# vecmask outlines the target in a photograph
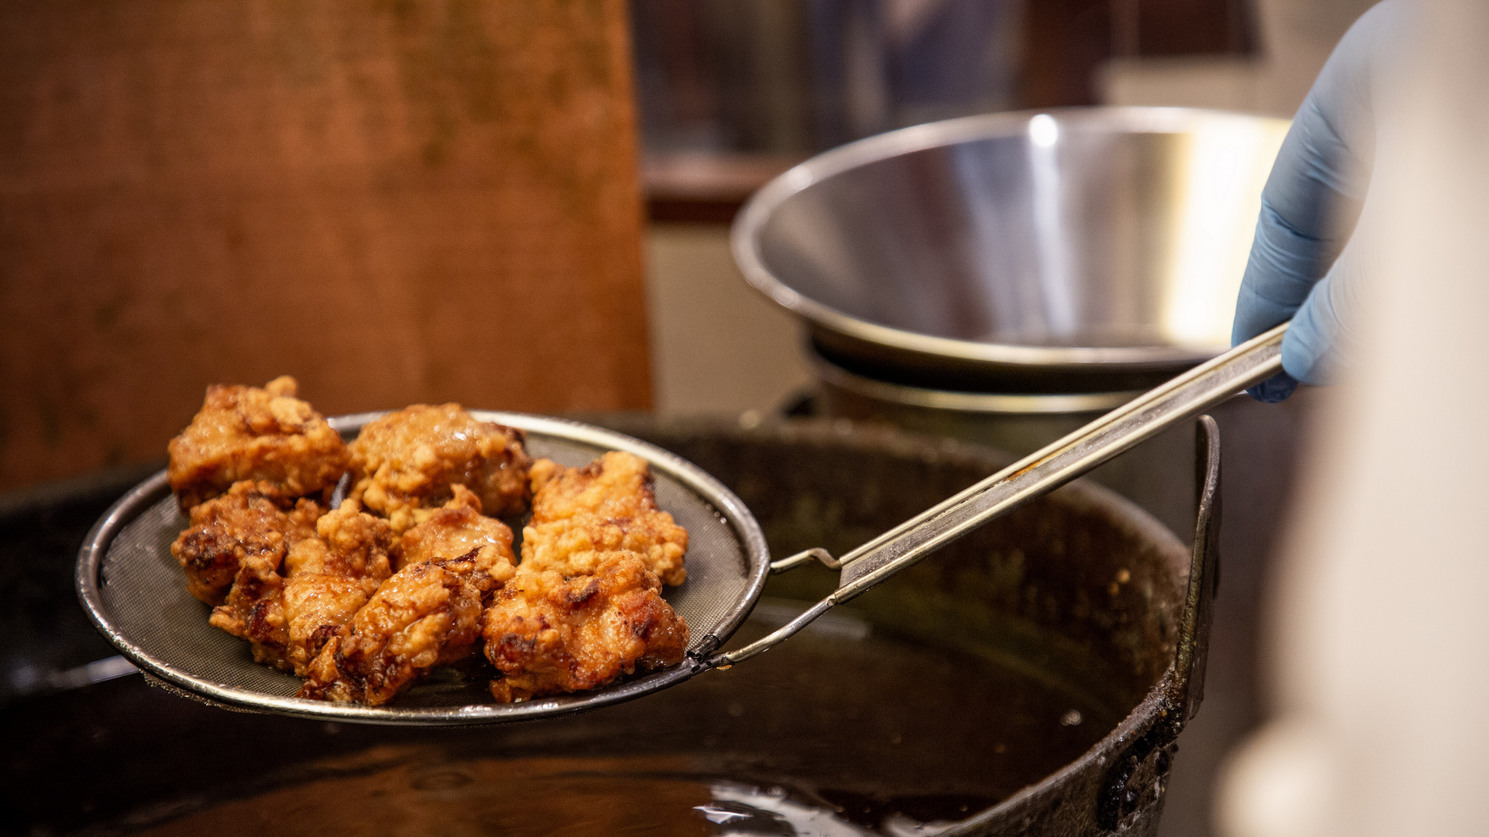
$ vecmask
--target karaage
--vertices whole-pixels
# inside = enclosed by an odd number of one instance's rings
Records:
[[[522,569],[500,589],[481,618],[486,657],[502,675],[489,686],[496,701],[511,702],[544,695],[589,690],[636,671],[650,671],[681,662],[688,644],[688,627],[660,595],[661,583],[635,553],[611,553],[592,574],[566,578],[556,571]]]
[[[474,547],[469,554],[457,558],[408,564],[388,579],[356,614],[346,630],[329,638],[308,668],[306,681],[298,696],[375,706],[384,704],[430,669],[457,661],[471,654],[480,635],[480,619],[484,601],[503,579],[479,568]],[[508,577],[515,571],[506,564],[504,575]]]
[[[488,572],[497,571],[496,563],[515,566],[517,561],[513,548],[514,535],[510,527],[501,521],[481,513],[481,500],[467,488],[459,484],[452,486],[453,498],[440,508],[418,516],[421,521],[402,534],[399,552],[399,568],[412,563],[462,556],[476,549],[477,564]]]
[[[457,404],[416,405],[367,423],[349,446],[308,403],[295,399],[295,381],[283,376],[263,387],[213,386],[191,424],[170,443],[169,482],[190,522],[171,546],[193,596],[213,606],[209,624],[249,641],[255,659],[305,678],[300,697],[382,706],[433,668],[483,656],[497,669],[490,693],[503,702],[596,688],[627,674],[673,665],[684,659],[688,625],[659,594],[663,584],[682,584],[688,532],[657,506],[648,462],[629,453],[609,452],[580,469],[528,457],[522,431],[477,419]],[[503,519],[530,511],[519,563],[512,529]],[[326,509],[338,480],[349,474],[347,496],[333,509]]]
[[[228,490],[235,483],[248,480],[269,484],[280,498],[289,499],[327,492],[344,473],[349,463],[348,447],[340,435],[308,403],[295,397],[297,385],[293,378],[282,375],[261,388],[237,385],[208,386],[203,406],[186,429],[169,443],[168,479],[183,511]]]
[[[274,484],[244,481],[235,484],[224,494],[196,505],[191,509],[188,526],[171,545],[171,551],[185,572],[188,588],[193,596],[210,605],[222,604],[245,561],[251,558],[261,559],[263,567],[277,571],[285,555],[296,542],[314,535],[316,520],[323,508],[313,500],[301,499],[288,509],[284,508]]]
[[[303,677],[311,660],[328,640],[339,633],[391,575],[395,537],[387,521],[363,512],[355,500],[345,500],[338,508],[321,517],[316,524],[317,537],[296,544],[284,561],[283,607],[287,625],[287,643],[283,657],[284,667]]]
[[[651,473],[647,461],[629,453],[611,450],[582,468],[568,468],[546,459],[538,459],[529,470],[533,494],[531,519],[525,527],[521,558],[525,568],[554,570],[566,576],[594,573],[611,554],[620,551],[638,554],[665,585],[680,585],[686,578],[684,559],[688,541],[688,532],[656,504]]]
[[[416,524],[415,510],[440,506],[452,497],[452,485],[464,485],[478,496],[486,514],[499,517],[524,512],[529,496],[527,473],[530,461],[523,445],[522,431],[489,422],[479,422],[456,403],[437,405],[414,405],[366,424],[350,447],[355,482],[350,493],[369,509],[387,517],[399,533]]]

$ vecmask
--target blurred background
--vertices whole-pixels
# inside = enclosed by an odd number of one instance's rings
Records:
[[[437,398],[534,411],[649,409],[668,414],[778,409],[810,382],[791,317],[745,288],[727,248],[728,224],[742,201],[769,178],[820,150],[907,124],[988,111],[1094,104],[1192,105],[1288,116],[1363,0],[987,0],[836,0],[542,4],[530,13],[465,4],[370,3],[291,10],[245,0],[187,8],[174,3],[9,4],[0,25],[0,316],[0,491],[155,458],[213,381],[261,382],[290,371],[321,409],[334,414]]]
[[[1372,3],[1367,0],[649,0],[515,4],[389,0],[297,5],[249,0],[10,3],[0,7],[0,407],[0,493],[46,492],[110,469],[151,467],[195,411],[207,384],[297,376],[302,396],[328,415],[455,399],[471,407],[551,413],[766,418],[810,411],[817,384],[799,320],[746,285],[730,251],[729,228],[745,199],[776,175],[824,150],[902,126],[970,114],[1083,105],[1179,105],[1290,117],[1341,34]],[[1248,594],[1260,586],[1261,565],[1227,568],[1228,574],[1209,698],[1185,737],[1163,833],[1210,834],[1211,785],[1229,744],[1257,719]],[[1271,533],[1255,532],[1241,552],[1259,556]],[[1303,418],[1287,417],[1289,439]]]
[[[1038,2],[951,0],[691,3],[644,0],[632,4],[645,190],[648,202],[647,257],[657,409],[664,411],[774,409],[809,383],[796,322],[741,283],[727,244],[727,224],[743,200],[770,177],[810,155],[852,140],[920,122],[994,111],[1077,105],[1148,105],[1217,108],[1290,118],[1333,46],[1371,0],[1134,0]]]

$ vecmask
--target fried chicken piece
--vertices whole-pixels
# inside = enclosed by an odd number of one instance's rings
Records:
[[[480,567],[476,555],[479,547],[458,558],[409,564],[389,578],[354,616],[348,631],[331,637],[312,661],[299,697],[381,706],[433,667],[458,661],[472,653],[480,636],[480,617],[484,601],[497,586],[515,571],[510,565],[499,565],[496,576]]]
[[[452,498],[452,485],[464,485],[478,496],[486,514],[499,517],[524,512],[528,500],[527,471],[530,464],[522,431],[489,422],[480,422],[457,404],[414,405],[368,423],[350,446],[355,479],[351,494],[369,509],[386,516],[400,533],[416,523],[415,510],[440,506]]]
[[[473,492],[461,485],[452,486],[453,498],[440,508],[419,516],[420,522],[405,532],[401,538],[399,568],[415,563],[462,556],[476,549],[477,565],[491,573],[498,563],[511,567],[518,563],[513,548],[513,532],[504,522],[481,514],[481,501]]]
[[[391,558],[395,537],[390,524],[384,519],[364,511],[357,501],[347,498],[335,509],[321,516],[314,524],[318,542],[301,544],[287,556],[285,566],[290,575],[331,574],[361,578],[369,581],[373,588],[392,573]]]
[[[227,493],[194,506],[191,511],[189,524],[171,545],[171,552],[186,573],[188,589],[194,597],[210,605],[222,604],[245,561],[253,558],[257,563],[254,573],[278,569],[285,555],[295,542],[314,535],[314,522],[323,509],[318,503],[302,498],[289,510],[282,507],[274,484],[244,481],[233,485]]]
[[[285,655],[288,644],[288,625],[282,598],[284,579],[271,556],[261,554],[248,557],[243,563],[223,604],[214,608],[209,618],[209,624],[250,642],[255,662],[286,668]]]
[[[394,539],[386,520],[360,512],[355,503],[346,500],[341,507],[317,518],[308,534],[295,540],[279,561],[270,556],[251,556],[244,561],[223,604],[214,609],[208,623],[250,642],[255,661],[301,674],[324,640],[341,628],[391,573],[389,554]]]
[[[362,511],[356,501],[347,500],[316,522],[317,537],[298,543],[285,557],[282,598],[286,624],[286,644],[281,658],[282,666],[303,677],[310,663],[328,640],[340,633],[392,573],[391,556],[396,540],[387,521]]]
[[[296,398],[297,383],[286,375],[275,379],[262,388],[232,385],[208,386],[203,406],[186,429],[169,443],[168,479],[183,511],[226,491],[233,483],[248,480],[271,484],[279,497],[285,499],[314,495],[332,488],[350,464],[346,442],[309,404]]]
[[[605,684],[622,675],[667,667],[682,661],[688,644],[688,626],[660,595],[661,583],[639,555],[618,551],[609,555],[592,574],[568,578],[555,571],[522,569],[502,587],[481,618],[486,657],[504,676],[491,682],[491,692],[498,702],[511,702],[544,695],[589,690]]]
[[[275,663],[286,641],[285,619],[280,596],[282,586],[281,565],[295,545],[314,538],[314,522],[322,507],[316,502],[300,498],[290,510],[282,508],[276,485],[246,481],[234,484],[227,493],[193,507],[190,525],[172,545],[172,551],[187,573],[188,589],[198,598],[215,606],[209,618],[210,624],[251,641],[256,661]],[[222,583],[231,573],[228,586]]]
[[[531,519],[524,529],[522,565],[534,570],[555,570],[566,576],[592,573],[615,551],[638,553],[666,585],[681,585],[686,577],[684,562],[689,533],[656,505],[651,471],[646,460],[626,452],[610,451],[582,468],[566,468],[551,460],[539,459],[529,469],[533,494]]]

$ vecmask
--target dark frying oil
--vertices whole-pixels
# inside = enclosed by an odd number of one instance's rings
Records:
[[[316,753],[316,737],[336,743],[335,754],[289,759],[244,783],[225,776],[215,792],[155,802],[151,832],[164,834],[311,833],[318,826],[342,833],[415,834],[499,833],[504,834],[925,834],[984,809],[1073,760],[1114,727],[1129,707],[1105,705],[1059,671],[1089,671],[1088,661],[1031,660],[878,636],[867,623],[840,608],[765,655],[629,703],[563,719],[487,729],[383,733],[362,728],[282,721],[301,752]],[[761,634],[781,613],[768,601],[758,606],[746,633]]]

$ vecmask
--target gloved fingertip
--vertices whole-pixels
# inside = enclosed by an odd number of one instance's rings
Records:
[[[1276,375],[1248,389],[1248,393],[1257,400],[1266,403],[1274,403],[1283,401],[1287,398],[1297,389],[1299,382],[1286,372],[1278,372]]]
[[[1329,292],[1334,285],[1334,277],[1330,275],[1321,280],[1292,321],[1281,345],[1280,359],[1284,372],[1292,381],[1318,385],[1329,383],[1331,371],[1338,362],[1338,336],[1342,330]]]

